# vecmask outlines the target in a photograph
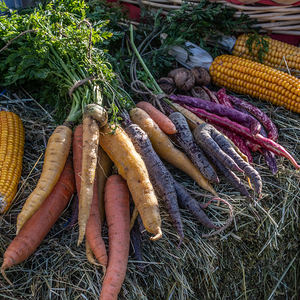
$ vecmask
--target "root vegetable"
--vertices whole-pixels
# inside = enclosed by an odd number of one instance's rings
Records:
[[[130,116],[133,122],[141,127],[148,135],[154,149],[157,154],[168,162],[184,172],[188,175],[204,189],[210,192],[215,195],[218,195],[208,181],[193,164],[187,156],[182,152],[175,147],[166,134],[161,131],[156,123],[152,120],[148,114],[139,108],[135,108],[130,111]]]
[[[229,130],[228,130],[216,125],[214,125],[215,128],[223,134],[234,143],[243,154],[247,156],[248,162],[251,163],[253,162],[253,158],[250,151],[242,137],[241,137],[237,134]]]
[[[144,261],[142,253],[141,234],[139,226],[137,219],[136,218],[130,231],[130,242],[131,240],[130,247],[130,255],[132,258],[136,263],[139,269],[143,272],[144,270],[144,266],[142,262]],[[130,204],[131,211],[134,210],[134,209]]]
[[[117,300],[126,274],[129,253],[130,239],[130,218],[129,195],[129,191],[125,180],[119,175],[111,175],[107,180],[105,188],[105,207],[108,230],[109,249],[108,250],[108,264],[107,269],[102,286],[99,300]]]
[[[173,178],[162,162],[159,157],[154,150],[150,141],[147,135],[139,126],[135,124],[131,124],[125,128],[126,132],[131,139],[138,153],[142,156],[149,174],[150,180],[154,188],[163,201],[164,204],[170,216],[173,225],[180,238],[179,246],[180,245],[184,237],[183,227],[179,211],[177,197],[175,189],[172,184]]]
[[[93,190],[96,170],[98,149],[99,139],[99,127],[96,121],[90,116],[86,116],[83,120],[83,132],[82,137],[83,141],[82,152],[82,159],[81,182],[81,187],[79,195],[79,213],[78,217],[79,231],[78,245],[82,242],[85,234],[86,229],[86,225],[88,221],[93,197]]]
[[[105,217],[104,196],[104,191],[105,185],[107,178],[111,175],[112,171],[113,162],[112,161],[107,154],[99,144],[98,151],[98,160],[96,169],[97,179],[97,183],[98,191],[97,189],[99,206],[101,224],[103,224]]]
[[[219,227],[214,224],[213,223],[208,217],[202,209],[199,202],[195,199],[188,193],[184,187],[175,180],[174,181],[173,183],[176,190],[178,201],[180,207],[189,211],[197,220],[199,222],[205,226],[209,228],[218,229]]]
[[[67,121],[62,125],[58,126],[49,138],[45,154],[44,162],[42,172],[39,180],[34,191],[30,195],[24,204],[22,210],[17,218],[17,230],[16,234],[18,234],[20,230],[23,226],[32,216],[39,208],[47,197],[48,197],[55,185],[59,179],[69,153],[72,137],[72,133],[71,126]]]
[[[106,124],[108,120],[108,115],[105,109],[101,106],[95,103],[93,103],[85,106],[84,111],[84,117],[89,116],[96,120],[98,125],[100,128],[106,125]]]
[[[236,174],[227,168],[214,156],[210,153],[206,153],[208,157],[210,160],[219,171],[223,174],[227,181],[231,183],[231,184],[241,195],[247,197],[245,198],[251,199],[251,197],[246,187],[240,178],[236,176]]]
[[[169,95],[175,91],[176,87],[175,83],[173,79],[169,77],[164,77],[157,80],[157,82],[159,86],[165,94]]]
[[[210,75],[207,70],[200,66],[196,66],[190,69],[191,72],[195,78],[195,85],[200,86],[205,86],[209,84],[210,84],[211,79]]]
[[[107,256],[106,249],[101,233],[101,224],[99,208],[98,200],[97,185],[97,177],[93,184],[93,190],[92,201],[90,210],[85,232],[86,236],[86,249],[91,251],[95,256],[99,263],[103,268],[104,273],[107,266]],[[83,124],[79,124],[76,128],[74,132],[73,143],[73,161],[75,174],[77,194],[81,194],[82,176],[82,171],[83,149]],[[95,261],[91,259],[94,256],[88,251],[86,251],[87,258],[91,262]]]
[[[63,211],[67,205],[72,196],[75,191],[75,181],[72,161],[72,157],[67,157],[65,165],[58,181],[52,190],[50,194],[45,200],[39,208],[24,225],[17,236],[15,237],[6,250],[4,254],[3,263],[1,267],[1,273],[8,281],[12,285],[5,275],[5,270],[11,266],[19,264],[26,259],[33,253],[43,240]]]
[[[215,182],[219,182],[216,172],[207,159],[203,151],[196,142],[192,133],[189,128],[189,126],[185,118],[182,114],[178,112],[173,112],[169,117],[175,125],[177,129],[177,133],[174,134],[175,139],[185,152],[193,163],[202,174],[207,180]]]
[[[212,126],[208,124],[202,124],[197,126],[193,133],[194,136],[197,142],[202,148],[207,154],[207,152],[211,153],[221,162],[228,168],[233,171],[242,171],[232,157],[231,157],[225,153],[226,147],[231,147],[231,144],[225,139],[223,135],[219,132]],[[222,146],[217,142],[217,138],[223,138],[222,141],[223,142]],[[226,142],[226,146],[225,144],[224,140]]]
[[[174,81],[178,89],[185,92],[189,91],[194,87],[195,83],[195,78],[191,71],[185,68],[178,68],[169,72],[168,77],[171,77]]]
[[[175,125],[172,122],[168,117],[157,109],[151,104],[144,101],[140,101],[135,105],[139,108],[143,110],[154,120],[161,130],[167,134],[173,134],[177,132]]]
[[[144,162],[141,157],[137,152],[132,142],[123,129],[114,125],[110,127],[107,125],[102,129],[100,131],[100,144],[101,146],[115,164],[120,175],[126,180],[134,202],[141,216],[144,225],[147,231],[155,235],[151,240],[156,240],[162,237],[161,226],[161,221],[159,211],[157,198],[156,198],[153,187],[150,181],[147,169]]]
[[[203,88],[199,86],[196,86],[190,91],[193,97],[201,99],[208,101],[210,101],[210,98],[206,92]]]

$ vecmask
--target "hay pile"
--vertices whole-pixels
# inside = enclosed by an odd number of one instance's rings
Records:
[[[120,299],[266,299],[297,299],[298,295],[300,273],[299,250],[300,225],[299,220],[300,194],[299,189],[300,175],[286,158],[277,159],[279,172],[273,176],[266,165],[262,157],[256,154],[253,159],[263,179],[263,196],[259,202],[248,203],[226,182],[224,177],[220,177],[220,184],[214,187],[223,199],[230,201],[234,210],[234,220],[230,227],[220,234],[206,239],[201,238],[202,234],[211,232],[195,221],[188,212],[181,210],[185,233],[185,240],[178,250],[178,240],[165,210],[161,207],[163,238],[156,242],[151,242],[146,232],[143,237],[144,272],[140,271],[130,258],[127,275],[120,294]],[[98,299],[101,287],[102,271],[88,262],[85,255],[84,242],[77,248],[78,226],[70,230],[67,225],[70,220],[72,201],[35,253],[23,263],[7,270],[6,274],[14,285],[10,287],[0,275],[0,299],[73,299]],[[19,193],[12,206],[0,219],[0,264],[6,248],[15,235],[17,216],[24,202],[35,186],[42,170],[43,156],[48,138],[56,126],[51,117],[54,112],[48,107],[43,108],[27,94],[23,92],[19,95],[7,93],[0,97],[1,105],[18,114],[22,118],[26,135],[25,151]],[[279,130],[279,141],[300,163],[300,116],[286,110],[255,101],[255,104],[269,114]],[[175,178],[189,189],[200,202],[206,202],[211,198],[181,172],[168,165]],[[206,210],[211,219],[221,225],[225,223],[229,216],[229,208],[222,203],[218,208],[214,202]],[[107,244],[107,229],[104,225],[103,236]]]

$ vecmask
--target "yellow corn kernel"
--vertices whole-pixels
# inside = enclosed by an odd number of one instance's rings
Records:
[[[271,102],[275,105],[283,106],[288,109],[295,112],[299,112],[300,100],[299,93],[300,79],[293,76],[253,61],[250,62],[247,68],[243,67],[238,67],[245,64],[246,59],[229,55],[221,55],[214,60],[210,68],[214,70],[214,75],[212,78],[212,82],[217,85],[221,86],[238,93],[247,94],[265,101]]]
[[[11,112],[5,111],[1,111],[0,114],[0,213],[5,212],[9,207],[16,194],[19,181],[21,176],[22,164],[24,149],[25,138],[24,137],[24,130],[22,122],[19,116]]]
[[[269,37],[266,37],[269,43],[269,51],[264,57],[264,64],[277,68],[285,69],[286,67],[285,61],[282,59],[285,57],[289,69],[296,70],[300,71],[300,50],[298,47],[282,42],[277,41]],[[246,42],[248,38],[248,36],[244,34],[239,36],[234,47],[233,52],[232,52],[234,56],[245,58],[249,60],[253,60],[258,61],[258,51],[255,46],[255,43],[253,43],[253,56],[249,54],[249,50],[246,46]]]

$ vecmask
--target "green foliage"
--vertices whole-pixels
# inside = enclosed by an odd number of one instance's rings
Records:
[[[191,55],[190,49],[185,46],[185,42],[189,41],[198,45],[210,53],[213,58],[223,53],[218,46],[217,41],[221,40],[224,35],[233,36],[240,32],[252,32],[258,29],[253,27],[257,21],[249,19],[249,16],[243,14],[237,19],[233,17],[236,10],[222,5],[218,3],[212,3],[207,0],[203,0],[196,4],[192,5],[191,2],[183,1],[180,8],[169,12],[166,16],[162,15],[160,9],[155,13],[149,10],[142,9],[142,13],[141,22],[134,34],[134,38],[139,51],[149,70],[156,79],[166,75],[174,66],[175,58],[168,53],[171,47],[177,45],[183,47]],[[207,39],[211,39],[215,41],[215,45],[211,46],[206,43]],[[121,51],[131,55],[123,48]],[[161,38],[161,34],[165,35],[164,39]]]
[[[253,59],[254,60],[256,60],[254,54],[253,50],[256,49],[258,50],[257,57],[257,61],[261,63],[263,63],[264,59],[264,57],[269,51],[269,37],[267,36],[262,36],[255,32],[255,33],[247,35],[246,46],[248,48],[249,52]]]
[[[55,0],[25,11],[10,11],[5,15],[0,17],[0,49],[3,48],[0,57],[0,82],[10,89],[17,88],[21,85],[38,99],[42,103],[47,103],[56,109],[57,121],[61,122],[67,115],[71,116],[79,109],[83,108],[85,104],[92,102],[98,102],[109,107],[120,96],[116,92],[114,97],[111,96],[111,90],[105,87],[110,86],[118,91],[119,84],[117,77],[109,62],[107,53],[111,44],[121,38],[123,32],[114,31],[117,25],[117,19],[125,16],[121,9],[113,8],[109,15],[110,6],[99,1],[92,7],[81,0]],[[74,89],[72,98],[67,94],[77,82],[91,77],[94,79]],[[130,97],[125,98],[130,102]]]

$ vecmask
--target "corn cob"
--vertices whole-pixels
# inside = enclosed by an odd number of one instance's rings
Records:
[[[294,70],[300,71],[300,49],[293,45],[279,41],[273,39],[269,37],[265,37],[266,41],[268,41],[269,47],[269,52],[262,58],[264,59],[263,64],[267,65],[274,68],[286,69],[286,63],[289,69]],[[258,61],[258,47],[252,45],[253,57],[250,53],[248,47],[246,47],[246,43],[248,36],[244,34],[239,36],[235,44],[232,54],[246,59]]]
[[[11,112],[5,111],[1,111],[0,114],[0,213],[5,212],[9,207],[16,193],[21,173],[25,139],[24,138],[24,130],[21,119],[15,114]]]
[[[282,106],[289,110],[300,113],[300,80],[293,76],[265,65],[242,58],[229,55],[222,55],[215,58],[210,68],[210,75],[211,73],[213,83],[219,86],[224,87],[236,93],[251,95],[253,97],[270,102],[275,105]]]

